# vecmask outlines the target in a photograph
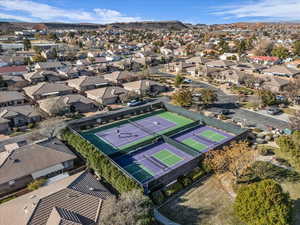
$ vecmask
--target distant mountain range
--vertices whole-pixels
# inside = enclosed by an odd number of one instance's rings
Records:
[[[61,23],[55,22],[49,23],[30,23],[18,21],[15,21],[7,19],[0,19],[0,30],[6,32],[10,32],[15,30],[26,29],[31,29],[38,24],[42,24],[46,26],[49,30],[60,29],[97,29],[107,27],[117,28],[124,29],[147,29],[152,30],[163,29],[167,29],[180,30],[188,28],[187,25],[179,21],[152,21],[140,22],[120,23],[116,23],[101,25],[103,24],[81,23]]]

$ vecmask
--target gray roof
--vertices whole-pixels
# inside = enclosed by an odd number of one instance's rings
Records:
[[[42,69],[47,69],[60,67],[63,65],[59,62],[40,62],[36,64],[38,66]]]
[[[9,156],[7,156],[0,166],[1,173],[0,176],[0,184],[29,175],[35,172],[58,164],[70,160],[77,158],[62,142],[55,138],[53,139],[47,140],[22,146],[10,152]],[[4,155],[7,152],[3,150],[0,154]]]
[[[0,118],[4,118],[6,119],[11,118],[16,116],[21,115],[28,117],[31,117],[40,116],[40,115],[36,109],[30,105],[23,105],[19,106],[13,106],[1,107],[0,110]]]
[[[90,86],[93,85],[98,86],[96,85],[101,85],[109,83],[111,81],[105,80],[103,76],[99,75],[101,76],[97,75],[99,76],[80,76],[79,78],[68,80],[67,83],[70,87],[76,88],[77,90],[81,90],[82,87]]]
[[[16,91],[0,91],[0,103],[2,103],[12,101],[25,100],[25,98],[24,94],[21,93]]]
[[[62,108],[71,106],[73,104],[77,103],[90,104],[94,104],[94,102],[86,97],[79,94],[69,94],[71,95],[66,95],[62,96],[54,97],[49,98],[38,101],[39,107],[46,112],[50,114],[52,114],[51,112],[53,108],[54,107],[58,106]]]
[[[63,83],[52,83],[42,82],[35,85],[23,88],[24,92],[29,96],[39,95],[54,92],[70,91],[74,89],[70,87]]]

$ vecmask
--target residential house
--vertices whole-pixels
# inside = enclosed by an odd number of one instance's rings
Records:
[[[82,92],[83,91],[94,89],[107,86],[110,85],[111,82],[105,79],[104,78],[103,76],[99,75],[97,76],[80,76],[79,78],[73,79],[67,81],[68,86],[69,86],[76,89],[77,90]]]
[[[21,90],[25,87],[28,86],[28,81],[24,80],[23,77],[19,76],[9,75],[0,75],[4,84],[4,89],[11,91]]]
[[[49,97],[65,95],[74,93],[73,92],[73,88],[72,88],[68,86],[64,83],[50,83],[42,82],[35,85],[23,88],[25,94],[33,100],[38,100]]]
[[[235,65],[235,63],[231,61],[225,60],[216,60],[212,61],[206,62],[206,66],[208,67],[215,68],[229,68],[234,65]]]
[[[92,225],[101,224],[100,219],[105,216],[106,212],[105,210],[108,206],[106,202],[108,198],[112,197],[111,193],[91,174],[88,172],[81,172],[42,187],[30,193],[24,195],[0,205],[0,214],[5,216],[0,216],[0,224],[11,225],[67,225]],[[18,212],[18,216],[16,216],[16,212]]]
[[[62,142],[55,138],[50,139],[43,139],[31,144],[19,145],[18,143],[14,143],[4,146],[5,150],[0,152],[1,157],[0,158],[0,194],[9,193],[25,187],[34,180],[45,177],[50,177],[61,173],[66,170],[72,169],[74,166],[74,160],[77,158],[75,154],[70,151]]]
[[[250,56],[249,59],[254,63],[262,64],[267,65],[273,65],[280,64],[281,62],[280,58],[276,57],[264,56]]]
[[[128,91],[123,88],[119,87],[111,86],[109,87],[99,88],[97,89],[89,90],[85,92],[87,97],[101,104],[106,105],[113,104],[121,102],[122,97],[128,93]]]
[[[0,66],[7,66],[20,65],[24,65],[25,63],[25,57],[23,56],[14,56],[8,55],[6,56],[1,56],[0,59]]]
[[[97,107],[95,103],[91,100],[81,95],[77,94],[70,94],[72,95],[67,95],[49,98],[43,99],[38,101],[39,108],[50,116],[58,115],[62,115],[66,113],[72,113],[76,112],[83,113],[89,112],[97,110]]]
[[[71,79],[79,77],[81,75],[79,69],[77,67],[67,66],[69,67],[65,67],[57,69],[57,71],[59,74],[67,79]]]
[[[0,75],[6,75],[21,76],[28,71],[26,66],[21,66],[21,65],[19,66],[8,66],[0,67]]]
[[[271,77],[267,79],[264,82],[262,87],[265,89],[269,90],[276,93],[279,93],[285,90],[283,89],[290,84],[289,80],[278,77]]]
[[[23,93],[22,93],[15,91],[0,91],[0,107],[12,106],[23,105],[25,103],[26,99]]]
[[[42,119],[40,114],[33,106],[29,105],[22,105],[20,106],[13,106],[1,107],[0,110],[0,119],[5,120],[7,120],[10,128],[12,129],[13,128],[24,127],[30,124],[38,122]],[[1,133],[9,133],[10,129],[8,130],[0,130]]]
[[[48,70],[40,70],[33,72],[24,74],[23,76],[25,80],[29,81],[32,84],[37,84],[37,83],[46,81],[51,82],[61,81],[62,80],[67,78],[64,76],[54,71]]]
[[[167,87],[162,84],[154,81],[148,80],[138,80],[140,81],[136,81],[125,83],[123,85],[124,89],[125,89],[129,91],[133,91],[139,94],[143,94],[147,93],[152,94],[157,94],[161,92],[166,91]]]
[[[60,62],[57,61],[53,62],[39,62],[35,64],[35,69],[38,70],[55,70],[65,67],[65,65],[64,65]]]
[[[238,64],[232,67],[233,68],[238,70],[243,71],[247,73],[259,73],[263,70],[267,68],[266,66],[260,64],[252,63],[238,63]]]
[[[218,57],[220,58],[218,59],[223,60],[234,60],[239,61],[239,54],[235,53],[224,53]]]
[[[295,77],[296,75],[300,74],[300,70],[288,67],[285,65],[275,65],[270,68],[263,70],[263,73],[267,75],[278,76],[286,77],[291,78]]]
[[[104,77],[105,79],[110,81],[114,83],[121,84],[123,83],[132,81],[140,79],[138,74],[126,71],[116,71],[114,72],[109,74],[105,74]]]
[[[215,77],[215,80],[220,82],[225,83],[231,84],[238,85],[242,84],[246,75],[244,72],[237,70],[232,69],[230,70],[221,71],[218,76]]]

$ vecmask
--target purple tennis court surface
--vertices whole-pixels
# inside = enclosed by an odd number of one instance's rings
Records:
[[[200,126],[200,127],[192,129],[180,134],[176,135],[173,137],[176,141],[181,142],[182,142],[188,139],[192,139],[197,142],[203,144],[207,146],[208,147],[200,151],[205,152],[219,145],[228,141],[234,137],[234,136],[219,130],[208,126]],[[202,132],[207,130],[211,130],[225,137],[221,142],[215,142],[208,139],[199,135]]]
[[[130,153],[132,154],[128,154],[114,160],[122,167],[125,168],[133,164],[141,165],[141,166],[145,168],[152,173],[152,176],[146,180],[155,179],[167,173],[176,168],[181,166],[192,159],[194,157],[184,152],[169,144],[162,142],[158,142],[158,143],[148,146],[136,152]],[[158,162],[154,160],[153,159],[153,155],[158,152],[162,151],[163,150],[167,150],[183,159],[174,165],[169,167],[165,166]],[[143,182],[143,183],[147,181],[145,180],[141,180],[139,181]]]
[[[112,145],[116,147],[120,147],[134,142],[151,135],[153,133],[165,130],[178,125],[174,123],[159,116],[151,116],[146,118],[135,121],[134,120],[134,124],[128,123],[118,126],[99,132],[95,134],[97,137],[102,139]],[[142,128],[137,127],[142,125]],[[151,132],[145,132],[149,130]]]

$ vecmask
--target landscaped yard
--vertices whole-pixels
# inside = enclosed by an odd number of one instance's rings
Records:
[[[291,198],[294,202],[294,209],[293,213],[294,223],[296,225],[300,224],[300,182],[296,183],[288,182],[283,182],[285,183],[281,183],[281,185],[284,190],[285,191],[289,193]]]
[[[176,222],[182,225],[241,225],[243,224],[233,216],[233,212],[231,207],[233,199],[230,196],[223,188],[217,179],[213,176],[206,180],[187,191],[185,194],[180,197],[173,200],[159,210],[163,215]]]

